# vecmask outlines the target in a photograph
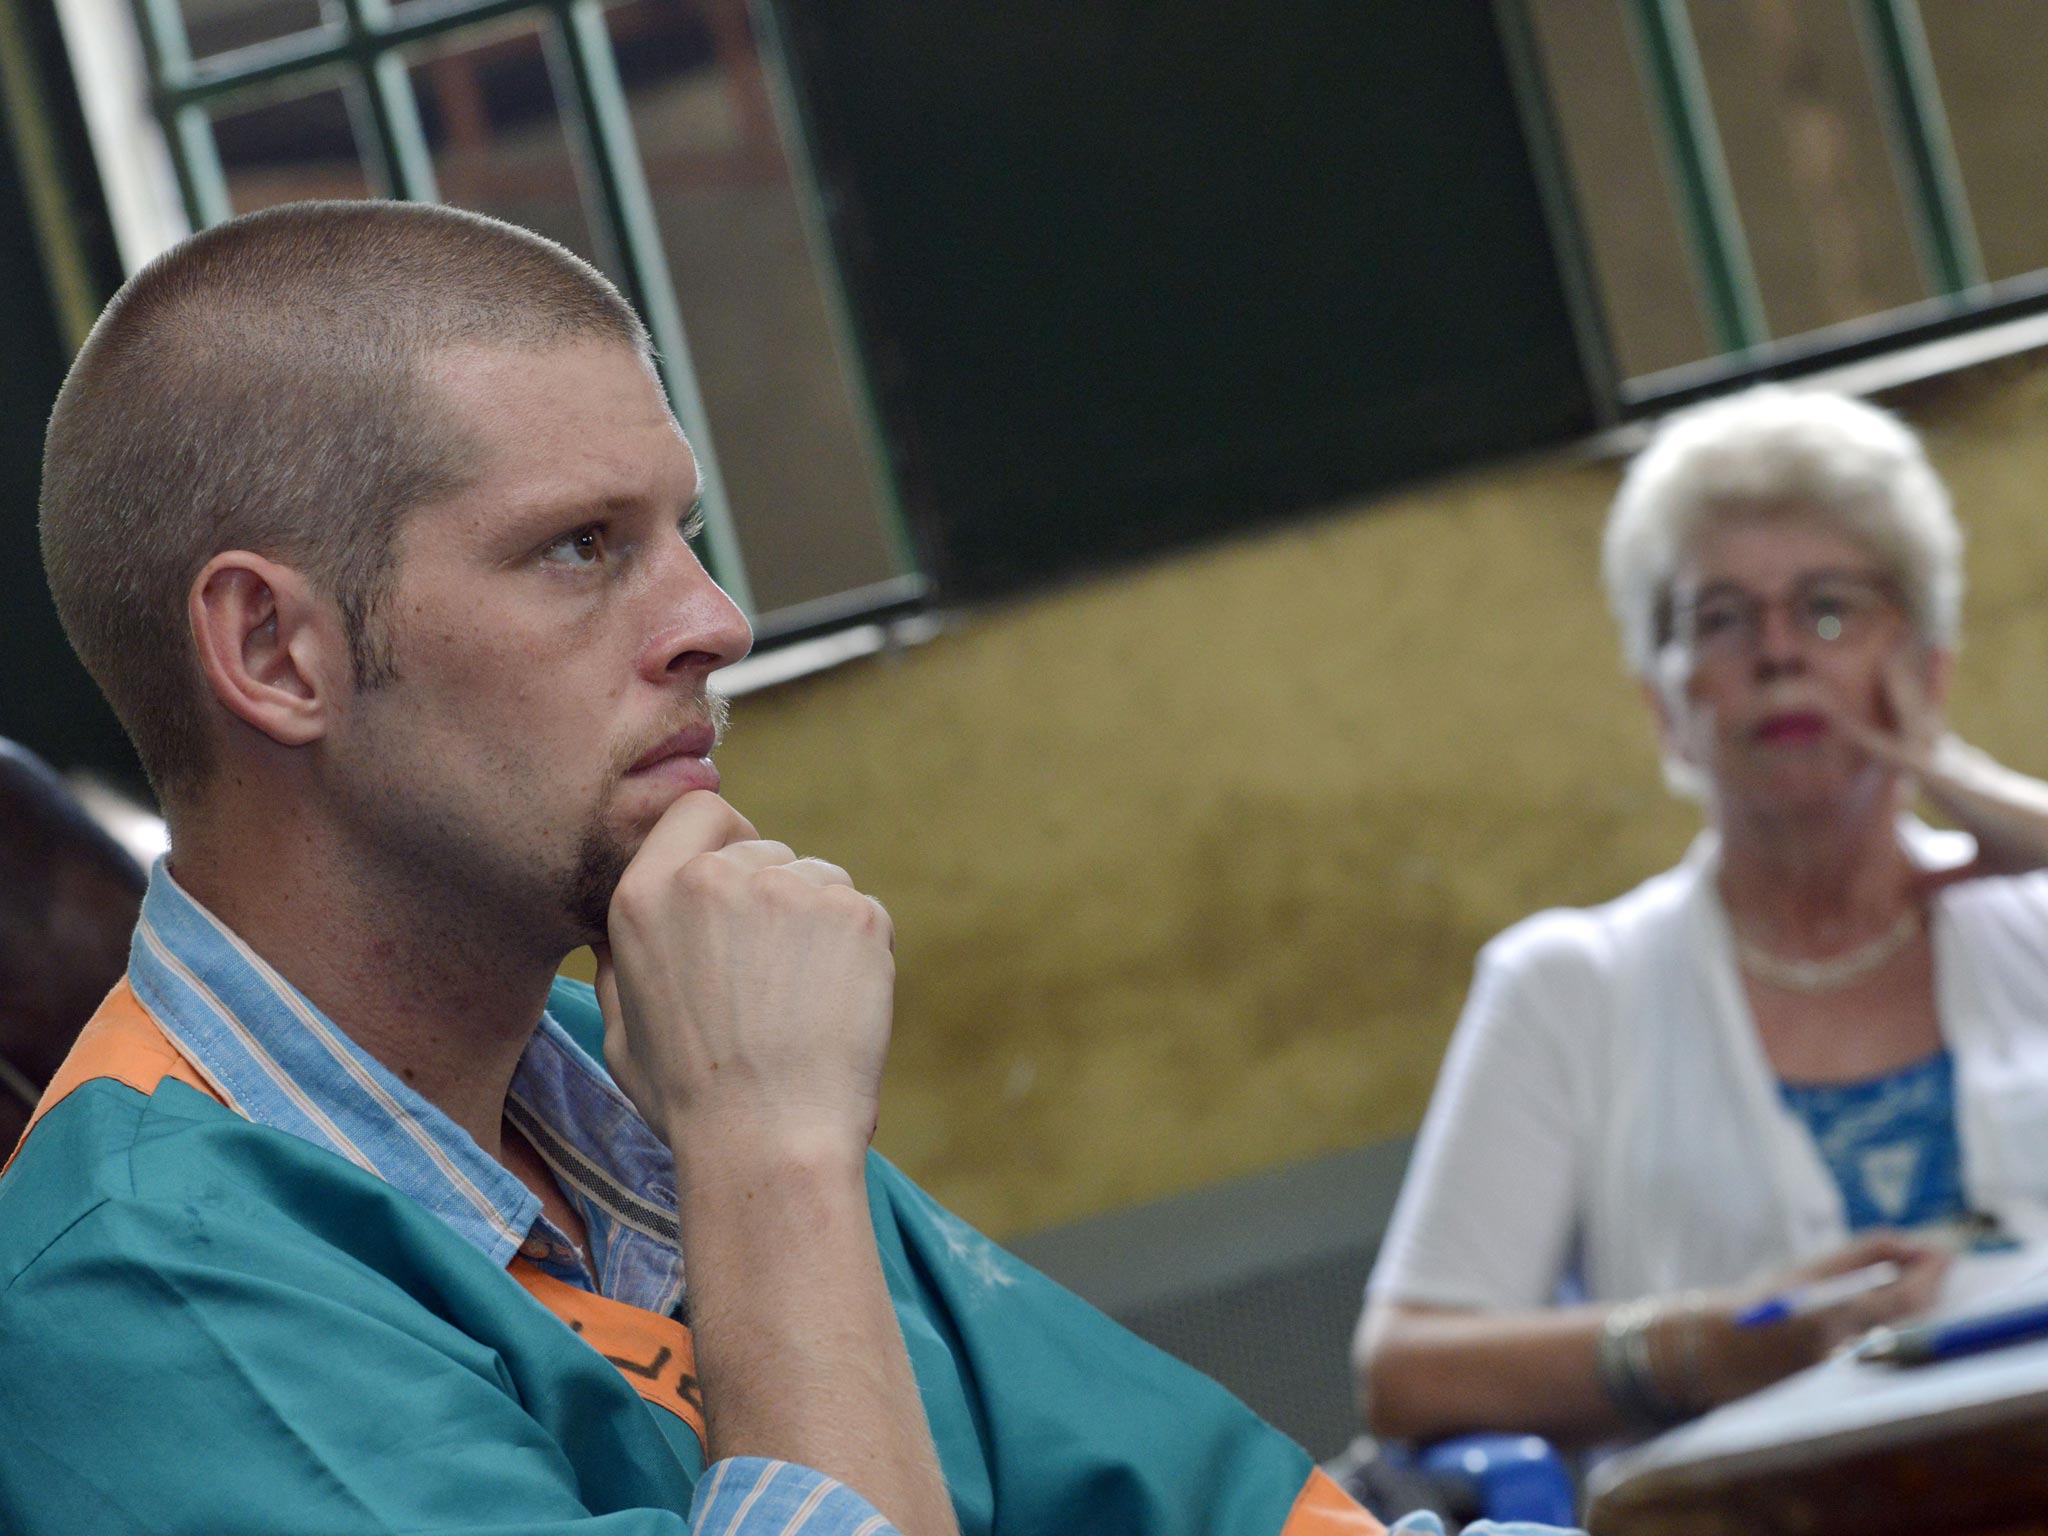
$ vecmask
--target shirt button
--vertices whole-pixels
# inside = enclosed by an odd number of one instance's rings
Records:
[[[520,1246],[520,1254],[532,1260],[539,1260],[548,1256],[551,1250],[551,1246],[546,1238],[536,1233],[527,1238]]]

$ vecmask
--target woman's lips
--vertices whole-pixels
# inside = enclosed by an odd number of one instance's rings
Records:
[[[1767,717],[1753,730],[1753,738],[1761,743],[1794,745],[1812,742],[1827,734],[1830,725],[1824,715],[1814,710],[1778,713]]]

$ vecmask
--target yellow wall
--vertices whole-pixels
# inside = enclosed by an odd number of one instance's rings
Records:
[[[926,646],[741,701],[724,763],[728,793],[766,832],[844,864],[892,909],[899,927],[899,1017],[879,1146],[964,1216],[997,1234],[1022,1232],[1413,1129],[1483,938],[1538,906],[1602,900],[1673,860],[1692,833],[1695,815],[1662,792],[1646,717],[1622,670],[1596,579],[1596,540],[1617,467],[1560,455],[1439,484],[972,617]],[[2016,765],[2048,772],[2048,412],[2048,366],[2005,365],[1895,401],[1925,428],[1971,532],[1969,628],[1955,715],[1961,730]]]

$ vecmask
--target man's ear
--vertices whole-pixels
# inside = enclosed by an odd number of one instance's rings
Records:
[[[215,555],[189,588],[188,615],[202,673],[215,698],[228,712],[283,746],[301,747],[326,735],[339,696],[354,676],[339,616],[298,570],[240,549]]]

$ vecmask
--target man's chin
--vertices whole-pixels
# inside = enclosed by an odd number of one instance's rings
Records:
[[[565,888],[563,905],[585,943],[602,942],[607,934],[610,902],[623,873],[646,839],[647,829],[620,831],[592,829],[580,844],[576,867]]]

